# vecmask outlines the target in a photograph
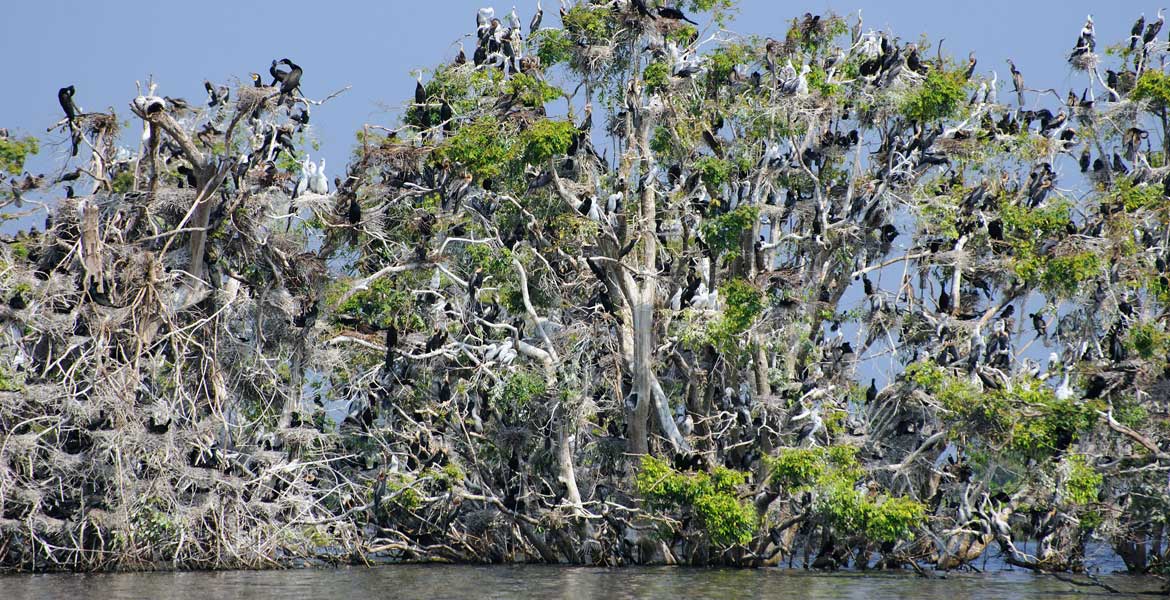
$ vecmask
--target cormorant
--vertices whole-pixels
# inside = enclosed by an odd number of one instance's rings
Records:
[[[421,79],[416,79],[416,87],[414,97],[415,105],[425,105],[427,102],[427,96],[426,91]]]
[[[309,190],[316,194],[328,195],[328,180],[325,174],[325,168],[326,162],[323,157],[320,165],[311,176],[309,183]]]
[[[633,4],[640,16],[645,17],[653,18],[653,14],[649,11],[646,5],[644,0],[633,0]]]
[[[690,19],[679,9],[671,7],[661,7],[657,9],[657,16],[661,18],[676,20],[682,20],[697,26],[698,23]]]
[[[1139,39],[1142,39],[1143,34],[1145,27],[1145,18],[1143,13],[1131,28],[1131,37],[1129,49],[1131,52],[1135,49]]]
[[[293,63],[287,58],[283,58],[278,62],[273,64],[283,64],[288,66],[290,70],[281,81],[280,95],[285,96],[290,95],[299,89],[303,71],[301,67]]]
[[[1087,172],[1091,164],[1091,156],[1089,148],[1087,143],[1080,156],[1079,161],[1080,172],[1083,173]]]
[[[352,225],[356,225],[360,222],[362,217],[361,206],[356,197],[351,197],[347,212],[347,218]]]
[[[260,73],[251,72],[250,76],[253,81],[253,87],[259,88],[264,87]]]
[[[866,389],[866,403],[873,403],[878,395],[878,390],[876,386],[876,379],[871,378],[871,382],[870,386]]]
[[[59,90],[57,96],[60,104],[65,113],[71,135],[71,156],[77,156],[78,148],[80,141],[80,132],[75,123],[76,116],[79,112],[73,98],[75,91],[75,87],[71,85]]]
[[[944,287],[941,291],[939,295],[937,306],[939,312],[950,312],[952,305],[952,299],[950,295]]]
[[[1162,28],[1165,20],[1163,13],[1163,9],[1159,9],[1157,13],[1157,20],[1149,24],[1146,29],[1143,39],[1143,44],[1148,44],[1155,39]]]
[[[1047,325],[1043,315],[1036,313],[1031,313],[1030,316],[1035,331],[1038,337],[1045,337],[1047,332]]]
[[[540,0],[538,0],[535,14],[530,22],[529,35],[537,31],[540,27],[543,15],[543,11]]]
[[[1007,60],[1009,65],[1015,92],[1016,92],[1018,104],[1021,108],[1025,105],[1024,92],[1024,81],[1022,75],[1011,58]]]

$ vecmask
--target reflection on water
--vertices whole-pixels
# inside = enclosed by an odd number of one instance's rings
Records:
[[[100,575],[56,575],[0,577],[0,600],[66,599],[71,600],[117,600],[135,598],[155,598],[205,600],[224,598],[258,599],[331,598],[350,600],[381,598],[531,599],[640,598],[706,598],[722,600],[751,599],[769,600],[846,598],[915,600],[944,598],[948,600],[1033,598],[1039,596],[1049,599],[1082,598],[1101,589],[1078,587],[1051,578],[1018,571],[995,572],[983,575],[951,574],[939,579],[925,579],[906,574],[821,574],[773,569],[751,570],[714,570],[671,568],[602,569],[525,566],[459,566],[413,565],[361,568],[252,572],[149,573]],[[1115,576],[1103,578],[1112,585],[1125,590],[1157,589],[1158,581]]]

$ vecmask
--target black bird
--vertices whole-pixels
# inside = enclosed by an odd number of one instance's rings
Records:
[[[863,274],[862,277],[864,292],[866,296],[872,296],[875,290],[872,281],[866,276],[868,275]]]
[[[427,103],[427,96],[426,91],[421,79],[416,79],[416,87],[414,96],[415,104],[418,105],[423,105]]]
[[[226,104],[229,98],[230,90],[225,86],[215,86],[210,81],[204,80],[204,86],[208,96],[208,107],[214,107]]]
[[[649,11],[646,5],[644,0],[633,0],[633,3],[637,11],[641,16],[653,18],[653,14]]]
[[[949,312],[952,307],[952,299],[950,295],[944,287],[941,291],[939,295],[937,306],[939,312]]]
[[[1113,171],[1122,173],[1123,174],[1128,174],[1129,170],[1123,162],[1119,154],[1114,151],[1113,156],[1112,167]]]
[[[866,403],[873,403],[875,400],[878,393],[878,390],[876,386],[876,380],[871,377],[871,383],[866,392]]]
[[[355,198],[351,198],[347,212],[347,218],[351,224],[356,225],[361,222],[362,216],[361,206],[356,197]]]
[[[1080,172],[1083,173],[1087,172],[1091,165],[1091,156],[1088,145],[1086,145],[1083,150],[1080,156],[1079,160]]]
[[[277,67],[280,63],[274,59],[269,69],[269,72],[273,79],[270,86],[275,86],[279,83],[283,82],[288,73],[287,71],[279,70]]]
[[[1038,337],[1046,337],[1047,329],[1047,325],[1043,315],[1036,313],[1031,313],[1030,316],[1035,331]]]
[[[674,20],[682,20],[695,25],[699,24],[688,18],[681,10],[671,7],[661,7],[657,9],[657,17]]]
[[[1129,49],[1131,52],[1135,49],[1139,39],[1142,39],[1143,32],[1145,28],[1145,18],[1143,14],[1134,24],[1131,30],[1131,37]]]
[[[1155,39],[1162,28],[1165,20],[1164,18],[1162,9],[1159,9],[1157,15],[1157,20],[1149,24],[1146,29],[1143,39],[1143,44],[1148,44]]]
[[[289,72],[285,74],[281,81],[280,96],[287,96],[298,90],[303,72],[301,67],[293,63],[288,58],[284,58],[274,64],[282,64],[286,65],[290,68]]]
[[[71,134],[71,156],[77,156],[78,148],[80,141],[80,132],[75,123],[76,116],[79,112],[73,98],[75,91],[75,87],[72,85],[59,89],[57,96],[60,104],[65,113],[68,124]]]
[[[258,88],[265,87],[262,81],[262,78],[260,74],[254,72],[249,74],[253,81],[253,87]]]

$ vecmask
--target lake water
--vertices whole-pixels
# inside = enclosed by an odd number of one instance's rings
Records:
[[[984,574],[948,574],[945,578],[925,579],[910,574],[850,573],[825,574],[777,569],[741,570],[717,570],[674,568],[601,569],[533,566],[463,566],[411,565],[378,567],[249,572],[213,572],[14,576],[0,577],[0,600],[117,600],[142,598],[212,600],[224,598],[269,599],[329,598],[343,600],[431,598],[470,600],[503,599],[538,599],[707,598],[721,600],[750,599],[770,600],[847,598],[851,599],[944,600],[1042,598],[1053,600],[1093,597],[1119,598],[1128,596],[1107,594],[1099,588],[1078,587],[1052,578],[1019,571],[1006,571]],[[1106,575],[1102,580],[1127,591],[1158,589],[1158,581]]]

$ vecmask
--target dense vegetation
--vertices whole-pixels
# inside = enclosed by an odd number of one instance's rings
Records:
[[[1075,53],[1070,62],[1085,91],[1057,101],[1026,88],[1000,93],[990,71],[926,55],[853,19],[806,15],[779,38],[739,38],[717,29],[733,8],[728,0],[690,0],[681,6],[703,25],[641,13],[635,2],[573,3],[556,29],[550,14],[536,33],[485,20],[476,57],[440,64],[425,75],[399,126],[360,131],[352,161],[327,194],[300,191],[309,111],[329,108],[273,87],[239,86],[206,107],[183,106],[147,90],[129,108],[148,133],[136,152],[118,148],[116,115],[84,114],[60,130],[81,137],[83,166],[73,179],[22,177],[24,159],[39,142],[14,136],[0,140],[0,168],[11,175],[9,218],[36,213],[19,196],[48,198],[48,222],[0,245],[0,565],[12,569],[265,566],[297,558],[717,564],[960,569],[989,551],[1036,570],[1083,570],[1095,545],[1115,550],[1133,572],[1166,574],[1170,411],[1168,86],[1161,38]]]

